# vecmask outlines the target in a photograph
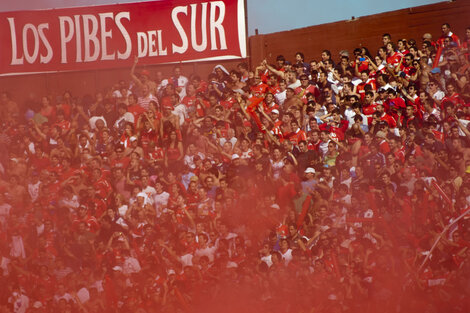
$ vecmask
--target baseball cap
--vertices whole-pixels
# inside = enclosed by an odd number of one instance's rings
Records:
[[[315,174],[316,172],[314,168],[309,167],[303,172],[306,173],[311,173]]]
[[[241,157],[237,154],[233,154],[232,156],[232,160],[238,159]]]
[[[36,301],[36,303],[35,301],[32,307],[37,309],[38,308],[42,308],[43,306],[41,302],[40,301]]]
[[[386,137],[386,133],[382,131],[378,131],[376,134],[377,139],[378,138],[381,138],[385,139]],[[389,124],[385,123],[384,126]]]
[[[279,111],[277,109],[273,109],[271,112],[271,113],[278,114],[279,116]]]

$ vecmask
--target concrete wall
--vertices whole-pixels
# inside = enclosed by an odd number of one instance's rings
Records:
[[[460,38],[464,38],[465,28],[470,26],[470,0],[458,0],[450,2],[446,2],[383,13],[370,16],[358,17],[347,21],[343,21],[270,34],[250,37],[252,65],[257,65],[265,56],[270,63],[274,63],[276,56],[282,54],[289,60],[293,60],[296,52],[300,51],[304,53],[307,62],[313,59],[319,60],[322,50],[327,49],[331,51],[334,61],[338,60],[338,52],[344,48],[351,52],[354,48],[365,46],[374,55],[382,43],[382,34],[390,33],[394,42],[401,38],[414,39],[420,44],[423,33],[430,32],[436,40],[441,34],[441,25],[446,22],[450,24],[452,29]]]
[[[454,31],[463,39],[465,27],[470,26],[470,0],[457,0],[379,14],[371,16],[359,17],[353,20],[337,22],[277,33],[249,37],[249,51],[251,65],[255,66],[266,56],[270,62],[274,62],[277,55],[282,54],[288,59],[293,60],[295,52],[302,51],[305,55],[307,61],[311,59],[319,59],[322,49],[329,49],[337,60],[338,51],[346,48],[351,52],[355,47],[366,46],[373,54],[381,44],[381,35],[386,32],[391,33],[393,42],[400,38],[413,38],[419,42],[423,33],[429,32],[437,39],[440,35],[440,25],[446,22],[450,23]],[[8,90],[12,95],[13,99],[20,104],[29,99],[37,99],[43,95],[53,95],[60,94],[65,90],[70,90],[74,95],[81,96],[103,90],[111,86],[121,79],[129,80],[129,68],[95,71],[44,74],[10,77],[0,77],[0,90]],[[196,64],[182,64],[183,72],[187,75],[197,71],[204,79],[217,62],[204,62]],[[153,76],[157,70],[161,70],[171,76],[172,65],[147,66]],[[234,68],[239,61],[232,61],[223,63],[229,69]]]
[[[86,94],[94,94],[110,88],[120,80],[130,81],[130,71],[131,65],[127,68],[113,69],[107,70],[85,71],[40,74],[0,77],[0,91],[8,91],[12,97],[18,104],[22,104],[29,100],[39,99],[45,95],[50,95],[54,99],[59,96],[66,90],[71,91],[72,95],[81,97]],[[200,63],[185,63],[181,65],[184,75],[188,76],[193,73],[197,73],[205,80],[208,74],[212,71],[213,67],[222,62],[202,62]],[[150,71],[151,76],[155,76],[156,71],[161,71],[170,78],[174,65],[156,65],[154,66],[145,66],[146,69]],[[235,68],[237,64],[244,60],[236,60],[234,61],[224,61],[223,64],[229,68]],[[137,66],[136,71],[137,72],[144,68],[141,66]]]

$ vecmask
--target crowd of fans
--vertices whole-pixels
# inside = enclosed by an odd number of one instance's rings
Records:
[[[186,78],[177,65],[170,77],[140,69],[136,58],[130,77],[118,82],[112,89],[76,99],[68,90],[55,100],[45,95],[40,101],[19,105],[5,92],[1,94],[0,233],[0,312],[35,312],[325,312],[470,312],[470,218],[466,214],[470,201],[470,27],[460,38],[444,23],[441,37],[434,41],[430,34],[424,34],[422,40],[392,38],[391,34],[383,34],[383,46],[373,55],[364,47],[334,55],[324,49],[320,58],[308,62],[300,51],[290,61],[279,55],[273,65],[265,60],[252,70],[244,63],[229,71],[219,64],[207,78],[193,74]]]

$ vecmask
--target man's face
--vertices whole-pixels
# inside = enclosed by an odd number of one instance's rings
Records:
[[[390,42],[390,38],[387,36],[383,36],[382,41],[383,39],[383,45],[385,46]]]
[[[289,98],[293,97],[294,95],[294,91],[290,89],[287,89],[286,93],[286,97]]]
[[[383,174],[385,175],[382,175],[382,180],[384,184],[389,184],[390,182],[390,178],[387,174]]]
[[[319,136],[318,132],[312,132],[311,135],[311,141],[315,143],[319,140]]]
[[[311,70],[317,70],[317,63],[315,62],[311,62],[310,65]]]
[[[292,130],[296,131],[298,128],[297,122],[293,121],[292,123],[291,121],[291,126]]]
[[[213,179],[210,177],[209,176],[206,180],[206,185],[208,189],[209,187],[209,189],[213,187],[214,183]]]
[[[196,90],[194,86],[190,84],[189,83],[186,89],[188,96],[194,96],[196,94]]]
[[[210,96],[209,98],[209,102],[211,106],[215,106],[217,103],[218,102],[216,97],[214,96]]]
[[[406,56],[405,58],[405,62],[406,66],[411,66],[412,61],[412,57],[410,56]]]
[[[413,116],[413,108],[409,106],[407,107],[406,108],[406,115],[409,117]]]
[[[143,94],[147,96],[149,93],[149,89],[147,85],[143,85],[142,90]]]
[[[277,78],[275,76],[271,76],[268,81],[268,84],[271,86],[275,86],[277,83]]]
[[[265,98],[266,103],[271,104],[273,102],[274,98],[275,97],[271,94],[267,94]]]
[[[367,81],[369,78],[368,74],[364,72],[365,73],[361,73],[361,79],[364,83],[367,82]]]
[[[443,34],[446,35],[450,32],[450,28],[445,24],[443,25],[442,25],[441,29]]]
[[[455,87],[451,84],[450,83],[447,87],[447,91],[449,94],[453,94],[455,90]]]
[[[341,120],[341,115],[340,115],[337,113],[333,113],[332,117],[335,122],[340,122]]]
[[[313,130],[317,130],[318,128],[318,123],[314,117],[312,118],[310,118],[309,123],[310,129]],[[318,138],[318,133],[317,136]]]

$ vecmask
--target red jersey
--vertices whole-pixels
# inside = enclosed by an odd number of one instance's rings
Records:
[[[401,59],[403,56],[402,54],[398,52],[394,52],[392,55],[388,56],[387,55],[386,61],[387,63],[392,65],[395,66],[399,64]]]
[[[57,127],[59,127],[63,130],[68,131],[70,129],[71,125],[71,123],[67,120],[63,120],[63,121],[55,123],[54,125],[53,123],[53,127],[59,126]]]
[[[370,105],[363,107],[362,112],[367,117],[368,121],[368,125],[371,125],[373,119],[373,115],[376,111],[377,104],[375,103],[371,103]]]
[[[436,44],[442,47],[444,47],[444,41],[446,37],[450,36],[455,43],[456,43],[459,48],[460,46],[460,40],[458,36],[451,32],[450,31],[448,35],[441,35],[441,36],[436,42]]]
[[[383,105],[386,112],[389,113],[392,109],[401,110],[406,108],[406,104],[402,97],[397,97],[393,99],[387,99],[384,103]]]
[[[220,101],[220,105],[221,105],[226,109],[231,110],[233,106],[236,102],[236,101],[233,97],[229,97],[231,98],[225,99]]]
[[[358,86],[357,84],[357,89],[356,89],[360,96],[361,96],[361,100],[363,100],[365,96],[365,86],[367,85],[371,86],[372,90],[376,90],[376,84],[374,79],[369,78],[366,82],[361,82]]]
[[[251,94],[255,97],[259,97],[263,96],[266,92],[268,88],[268,85],[264,83],[259,83],[259,84],[250,88]]]
[[[454,93],[450,96],[446,96],[441,100],[441,104],[446,100],[452,102],[458,109],[461,106],[465,104],[465,102],[458,93]],[[441,105],[441,110],[445,109]]]
[[[298,127],[297,131],[292,133],[288,135],[290,140],[294,146],[298,146],[299,142],[303,140],[307,141],[307,137],[305,131],[304,131],[299,128]]]
[[[136,105],[130,106],[127,107],[128,112],[132,113],[134,117],[135,124],[137,123],[139,116],[145,112],[147,111],[141,106],[137,104]]]
[[[396,128],[397,124],[395,119],[391,116],[385,113],[384,113],[380,119],[382,121],[386,121],[390,128]]]
[[[307,95],[310,93],[314,95],[316,99],[320,96],[320,93],[318,88],[314,85],[309,84],[308,86],[304,88],[301,86],[297,87],[295,90],[295,94],[299,96],[300,96],[301,99],[306,105],[307,101]]]
[[[99,178],[96,182],[93,183],[93,187],[95,190],[95,194],[99,196],[98,197],[105,199],[106,199],[112,190],[112,188],[108,181],[103,178]]]
[[[337,126],[332,126],[325,123],[319,125],[319,128],[321,131],[326,130],[331,133],[336,135],[335,136],[341,141],[344,140],[344,135],[348,128],[348,121],[344,120],[341,120],[340,124]]]

